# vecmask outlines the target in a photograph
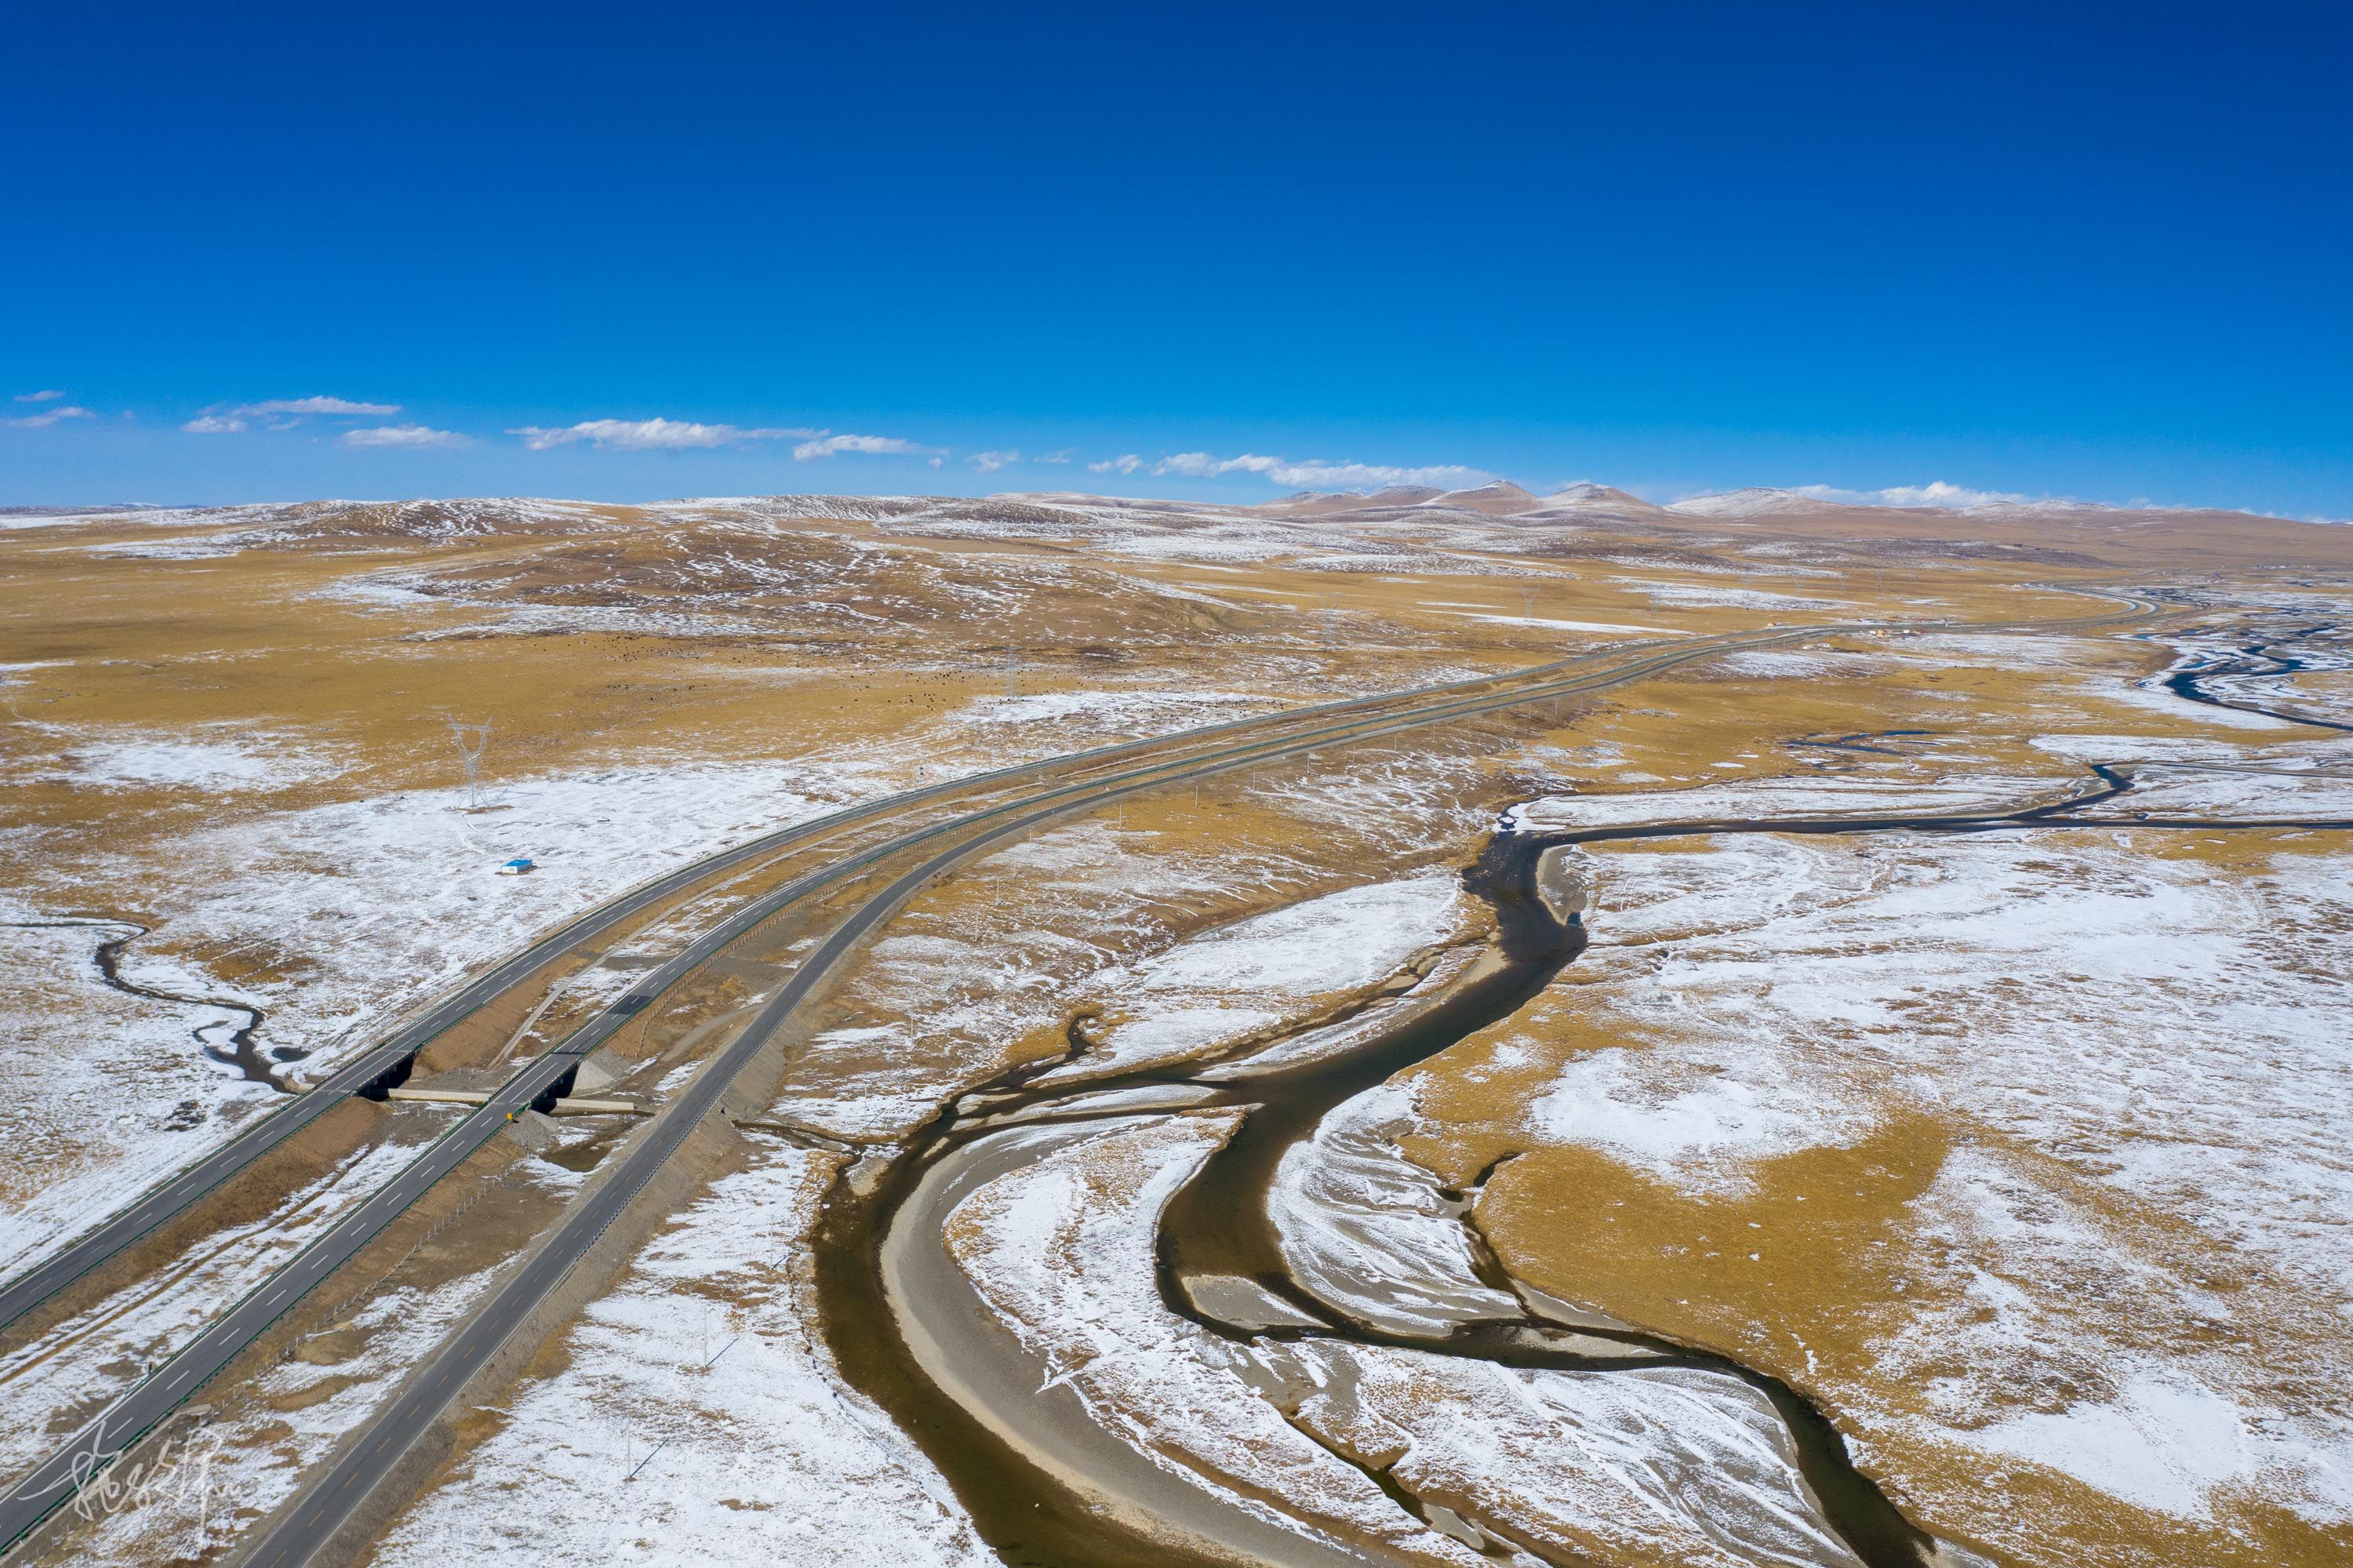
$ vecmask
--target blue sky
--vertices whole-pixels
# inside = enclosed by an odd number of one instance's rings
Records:
[[[2040,5],[1040,8],[551,7],[21,7],[11,19],[13,153],[0,163],[0,503],[530,493],[627,499],[683,494],[1081,488],[1255,502],[1293,489],[1493,473],[1540,489],[1592,477],[1662,498],[1738,485],[1922,486],[2353,515],[2353,9],[2341,5]]]

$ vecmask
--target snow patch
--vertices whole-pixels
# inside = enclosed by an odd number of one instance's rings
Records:
[[[1093,1052],[1039,1080],[1052,1082],[1207,1053],[1308,1011],[1316,1001],[1374,985],[1403,967],[1417,952],[1438,942],[1462,922],[1466,907],[1452,872],[1443,870],[1349,889],[1288,906],[1204,934],[1155,956],[1102,970],[1088,981],[1082,995],[1102,1006],[1108,1021]]]
[[[388,1568],[431,1568],[513,1552],[540,1563],[750,1563],[829,1568],[846,1557],[927,1568],[995,1563],[944,1479],[881,1411],[847,1386],[818,1335],[806,1246],[832,1166],[829,1157],[783,1148],[716,1181],[564,1336],[565,1371],[521,1388],[508,1403],[503,1425],[391,1526],[376,1556]]]

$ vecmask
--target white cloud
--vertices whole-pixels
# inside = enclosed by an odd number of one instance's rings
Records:
[[[1428,484],[1459,486],[1489,479],[1485,472],[1458,464],[1406,467],[1314,461],[1294,462],[1282,458],[1247,453],[1223,460],[1200,451],[1171,455],[1152,465],[1153,474],[1209,479],[1239,471],[1259,474],[1283,487],[1298,489],[1343,489],[1366,485]]]
[[[509,429],[506,433],[522,437],[529,450],[543,450],[584,441],[592,443],[597,450],[631,451],[708,450],[742,441],[804,438],[821,432],[794,429],[743,429],[727,424],[682,421],[659,418],[635,421],[608,418],[587,420],[560,429],[528,427]]]
[[[1018,450],[1006,451],[992,451],[973,453],[965,460],[975,465],[980,473],[986,474],[998,471],[1010,464],[1023,461]]]
[[[804,441],[793,450],[796,460],[806,461],[827,458],[843,452],[868,454],[923,454],[928,449],[903,439],[856,434],[826,434],[822,432],[804,432],[819,438]]]
[[[14,400],[18,402],[34,403],[61,400],[66,395],[62,390],[44,389],[26,394],[16,395]]]
[[[235,412],[244,415],[344,415],[385,416],[400,412],[401,405],[362,402],[330,397],[311,397],[301,398],[267,400],[240,408]]]
[[[1841,503],[1900,507],[1962,508],[1991,503],[2023,503],[2031,500],[2025,495],[1978,490],[1955,485],[1940,480],[1923,485],[1897,486],[1873,491],[1851,491],[1825,485],[1796,486],[1794,493]]]
[[[1130,453],[1113,459],[1089,463],[1087,467],[1091,472],[1103,473],[1115,471],[1124,474],[1132,474],[1143,466],[1143,461],[1137,454]]]
[[[350,429],[341,437],[338,445],[351,449],[415,449],[454,448],[469,444],[467,438],[455,432],[436,429],[418,424],[412,424]]]
[[[934,450],[904,439],[862,434],[835,434],[823,429],[741,428],[723,423],[703,423],[657,418],[644,420],[594,419],[558,429],[527,427],[510,429],[507,433],[522,437],[528,449],[540,451],[586,440],[600,450],[634,451],[705,450],[754,440],[790,440],[798,442],[792,450],[796,460],[807,461],[842,453],[923,455]]]
[[[1065,449],[1057,452],[1040,455],[1033,461],[1046,463],[1067,464],[1073,459],[1073,449]]]
[[[92,418],[96,417],[90,409],[77,406],[69,405],[43,410],[39,413],[6,420],[6,424],[12,428],[27,429],[43,428],[69,418]]]
[[[1310,462],[1279,467],[1270,471],[1270,477],[1282,486],[1312,489],[1343,489],[1371,485],[1430,485],[1457,489],[1489,481],[1493,476],[1483,471],[1460,464],[1400,467],[1351,463]]]
[[[1205,452],[1189,452],[1166,457],[1152,466],[1151,472],[1155,475],[1174,474],[1195,478],[1216,477],[1235,471],[1265,472],[1281,462],[1279,459],[1246,454],[1232,459],[1219,460]]]
[[[296,428],[305,415],[386,416],[400,412],[401,405],[364,402],[322,396],[306,397],[269,399],[204,414],[183,424],[182,429],[194,433],[213,434],[242,433],[249,429],[251,419],[261,418],[269,430],[282,431]]]

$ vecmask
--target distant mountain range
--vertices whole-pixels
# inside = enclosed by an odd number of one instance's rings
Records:
[[[175,527],[205,530],[212,543],[173,545],[174,550],[273,547],[331,536],[356,546],[396,538],[458,539],[507,534],[593,534],[650,515],[859,519],[895,533],[948,537],[1076,538],[1145,554],[1236,551],[1359,560],[1443,557],[1446,551],[1577,560],[1670,560],[1695,570],[1746,571],[1772,562],[1839,569],[1928,558],[2120,570],[2288,568],[2339,576],[2353,568],[2353,533],[2348,527],[2221,510],[2110,506],[2066,501],[1989,501],[1958,508],[1864,503],[1757,486],[1662,505],[1605,484],[1580,482],[1543,496],[1504,481],[1453,491],[1400,485],[1369,493],[1302,493],[1260,505],[1114,497],[1071,492],[967,497],[787,495],[686,500],[638,505],[514,498],[305,503],[185,509],[0,508],[0,529],[14,531],[81,520],[151,534]]]
[[[1910,517],[2027,515],[2154,519],[2182,516],[2253,517],[2264,521],[2296,521],[2215,508],[2128,507],[2065,500],[2022,501],[1991,500],[1969,505],[1904,505],[1835,499],[1783,489],[1751,487],[1664,503],[1651,503],[1621,489],[1589,482],[1577,482],[1542,497],[1511,482],[1500,481],[1472,489],[1446,492],[1426,486],[1398,485],[1369,493],[1302,492],[1253,508],[1295,517],[1420,508],[1510,517],[1572,511],[1655,516],[1668,514],[1724,520],[1816,517],[1893,514]]]
[[[2221,509],[2112,506],[2081,502],[1990,500],[1965,506],[1897,505],[1831,499],[1788,490],[1756,486],[1661,505],[1604,483],[1580,482],[1541,496],[1508,482],[1451,492],[1401,485],[1369,493],[1300,493],[1249,510],[1299,521],[1395,528],[1422,519],[1570,531],[1581,535],[1641,535],[1706,548],[1714,541],[1779,539],[1832,546],[1964,556],[2000,553],[2058,564],[2118,566],[2345,566],[2353,563],[2353,537],[2343,524],[2286,519]]]

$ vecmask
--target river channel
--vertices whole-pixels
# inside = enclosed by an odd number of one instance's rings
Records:
[[[1322,1340],[1584,1373],[1680,1367],[1736,1378],[1771,1404],[1824,1525],[1867,1568],[1982,1561],[1927,1536],[1853,1465],[1835,1425],[1799,1392],[1725,1356],[1579,1311],[1512,1279],[1476,1229],[1472,1192],[1444,1192],[1488,1309],[1415,1330],[1341,1309],[1297,1275],[1270,1208],[1279,1170],[1338,1107],[1516,1012],[1586,947],[1577,844],[1713,833],[1989,832],[2116,820],[2075,815],[2133,789],[2131,767],[2101,767],[2075,793],[2011,810],[1879,817],[1694,821],[1549,832],[1496,832],[1461,883],[1493,913],[1493,939],[1403,997],[1378,997],[1239,1056],[1082,1075],[1089,1046],[1074,1021],[1067,1055],[1013,1070],[958,1098],[902,1149],[860,1160],[828,1194],[817,1238],[816,1274],[823,1330],[845,1373],[923,1447],[1005,1562],[1041,1568],[1112,1568],[1198,1563],[1335,1563],[1409,1560],[1363,1540],[1332,1543],[1281,1527],[1154,1462],[1103,1427],[1070,1387],[1048,1385],[947,1254],[941,1230],[964,1198],[1121,1120],[1218,1111],[1239,1122],[1161,1209],[1155,1261],[1161,1306],[1235,1347]],[[1562,1561],[1493,1524],[1418,1499],[1385,1470],[1358,1465],[1403,1511],[1493,1553]],[[2137,818],[2133,827],[2216,830],[2347,826],[2339,822]],[[2304,666],[2273,641],[2233,674],[2283,677]],[[2168,686],[2187,701],[2217,702],[2196,683],[2221,672],[2212,664],[2185,670]]]

